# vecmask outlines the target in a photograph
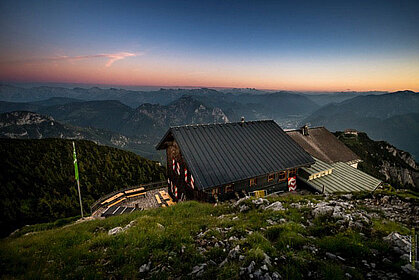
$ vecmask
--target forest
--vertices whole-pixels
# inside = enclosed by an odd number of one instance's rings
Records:
[[[0,139],[0,169],[0,183],[1,187],[0,192],[0,235],[4,236],[23,225],[52,221],[61,218],[75,216],[80,214],[76,182],[74,177],[73,154],[72,140],[54,139],[26,140],[8,139]],[[112,191],[126,187],[160,180],[164,180],[164,169],[157,162],[145,159],[133,153],[110,147],[98,145],[90,141],[76,140],[76,145],[83,205],[84,211],[88,213],[92,203],[101,196]]]

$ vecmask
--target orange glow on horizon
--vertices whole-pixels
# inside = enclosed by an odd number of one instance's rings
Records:
[[[368,91],[372,90],[393,91],[408,89],[419,92],[419,66],[405,65],[401,67],[357,67],[357,65],[335,65],[330,62],[326,62],[324,68],[305,64],[289,64],[284,69],[267,66],[242,67],[223,64],[218,65],[213,64],[198,66],[192,63],[180,65],[173,63],[162,63],[154,61],[144,60],[134,63],[127,60],[115,62],[111,67],[103,61],[80,60],[74,61],[58,61],[15,63],[0,63],[0,80],[7,82],[45,82],[60,83],[109,84],[127,86],[206,87],[245,88],[274,89],[297,91]]]

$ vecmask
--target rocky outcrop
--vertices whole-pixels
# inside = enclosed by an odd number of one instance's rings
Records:
[[[419,186],[419,171],[413,169],[400,167],[393,164],[387,161],[383,161],[382,165],[381,166],[380,171],[385,177],[387,182],[388,181],[396,181],[403,185],[408,185],[415,186],[417,189]]]
[[[405,166],[392,162],[385,160],[383,160],[380,168],[380,172],[385,176],[387,181],[396,181],[404,185],[409,185],[419,188],[419,167],[412,156],[408,153],[389,145],[385,147],[387,151],[393,155],[397,159],[402,162]]]
[[[359,132],[357,137],[347,137],[341,132],[336,132],[335,135],[338,139],[344,143],[363,160],[358,166],[359,169],[373,176],[383,180],[388,183],[397,188],[414,188],[419,189],[419,165],[410,153],[404,151],[399,149],[385,141],[375,141],[369,138],[366,133]]]

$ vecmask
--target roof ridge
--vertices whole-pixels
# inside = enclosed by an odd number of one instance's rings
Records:
[[[300,128],[286,129],[283,130],[286,132],[301,131],[301,126]],[[325,128],[325,126],[313,126],[315,127],[308,126],[309,130],[314,129]]]
[[[174,126],[170,126],[169,129],[183,128],[190,127],[196,127],[215,126],[230,125],[234,125],[243,123],[248,124],[252,123],[271,122],[276,122],[272,119],[265,119],[261,120],[254,120],[241,122],[241,121],[236,122],[218,123],[210,123],[194,124],[190,124]]]

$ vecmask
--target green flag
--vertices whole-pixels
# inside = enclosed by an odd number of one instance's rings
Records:
[[[79,178],[78,167],[76,153],[75,144],[73,141],[73,157],[74,161],[75,175],[75,179],[78,180],[79,180]]]

